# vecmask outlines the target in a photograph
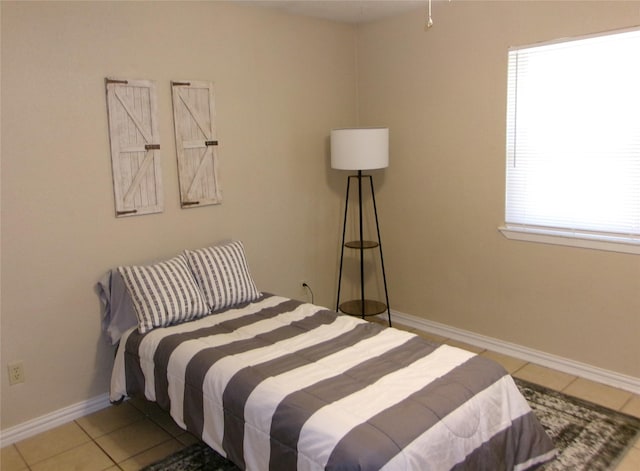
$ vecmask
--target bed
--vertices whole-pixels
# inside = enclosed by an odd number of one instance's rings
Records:
[[[491,360],[451,346],[435,344],[415,334],[344,315],[322,307],[254,290],[240,244],[242,275],[230,283],[226,302],[212,300],[210,290],[226,283],[218,280],[207,289],[202,278],[223,277],[226,269],[204,273],[186,253],[186,265],[206,304],[206,314],[187,313],[182,321],[159,319],[145,325],[139,302],[143,296],[127,281],[127,268],[112,272],[111,279],[101,282],[103,300],[113,318],[118,306],[134,306],[138,323],[125,328],[120,324],[111,385],[112,402],[127,396],[142,396],[169,411],[175,422],[245,470],[446,470],[451,469],[490,470],[534,468],[554,457],[554,447],[511,378],[501,366]],[[158,284],[166,291],[166,280]],[[157,292],[152,303],[158,304]]]

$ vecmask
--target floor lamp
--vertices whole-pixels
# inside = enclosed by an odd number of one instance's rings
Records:
[[[357,175],[348,175],[342,238],[340,263],[336,309],[347,314],[363,317],[377,315],[387,311],[389,326],[391,326],[391,316],[378,219],[372,175],[363,175],[361,171],[387,168],[389,156],[389,128],[351,128],[347,129],[335,129],[331,131],[331,165],[333,169],[357,171]],[[386,303],[365,299],[364,250],[378,247],[382,271]],[[340,297],[345,247],[359,250],[360,272],[360,299],[340,303]],[[369,180],[376,225],[377,241],[370,241],[364,240],[363,229],[363,214],[362,195],[364,178]],[[357,179],[358,189],[358,206],[359,240],[345,242],[349,196],[351,179]]]

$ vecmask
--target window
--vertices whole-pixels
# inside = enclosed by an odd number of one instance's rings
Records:
[[[499,229],[509,238],[605,249],[640,254],[640,30],[634,29],[564,41],[510,49],[508,56],[507,150],[505,226]]]

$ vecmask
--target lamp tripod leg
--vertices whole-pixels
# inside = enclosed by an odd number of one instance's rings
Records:
[[[341,252],[339,270],[339,275],[336,306],[336,311],[339,311],[342,275],[344,255],[345,241],[347,219],[348,209],[348,201],[350,185],[350,177],[347,177],[347,185],[345,201],[345,207],[343,225],[342,239],[341,244]]]
[[[386,303],[388,316],[388,322],[390,327],[392,327],[391,315],[387,285],[385,269],[383,256],[381,239],[378,218],[373,181],[371,176],[369,176],[374,212],[375,217],[379,251],[382,271],[385,296]]]
[[[364,270],[364,250],[363,227],[363,219],[362,196],[362,171],[358,169],[358,193],[359,215],[359,238],[360,244],[359,248],[360,260],[360,281],[361,303],[361,309],[362,319],[365,319],[365,303]]]

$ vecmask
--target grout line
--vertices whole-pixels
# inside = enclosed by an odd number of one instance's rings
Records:
[[[31,467],[24,456],[20,451],[16,444],[9,445],[14,448],[22,460],[25,464],[26,465],[26,469],[30,471],[31,469]],[[0,464],[1,466],[1,462]]]
[[[567,394],[573,397],[575,397],[574,395],[566,393],[565,391],[573,384],[579,379],[576,375],[565,387],[560,390],[560,392]]]
[[[91,440],[95,441],[93,436],[90,435],[87,429],[86,431],[85,429],[77,420],[73,420],[74,423],[87,435],[91,438]]]
[[[137,457],[157,447],[163,446],[171,442],[175,441],[181,444],[182,445],[180,442],[173,437],[170,437],[170,438],[164,441],[143,450],[137,453],[122,460],[120,463],[124,463],[124,462]],[[183,445],[182,449],[187,447]],[[119,465],[119,462],[115,464]]]
[[[624,408],[632,402],[636,396],[637,395],[632,394],[622,405],[619,410],[621,412],[623,412]],[[640,436],[639,439],[637,443],[640,443]],[[630,414],[628,415],[632,415],[634,414]]]
[[[108,459],[112,462],[112,466],[115,465],[120,469],[121,469],[118,465],[114,458],[112,458],[102,446],[98,443],[96,439],[92,437],[93,442]]]
[[[525,367],[531,363],[527,362],[526,363],[522,365],[511,373],[511,375],[512,377],[521,370],[525,368]]]

